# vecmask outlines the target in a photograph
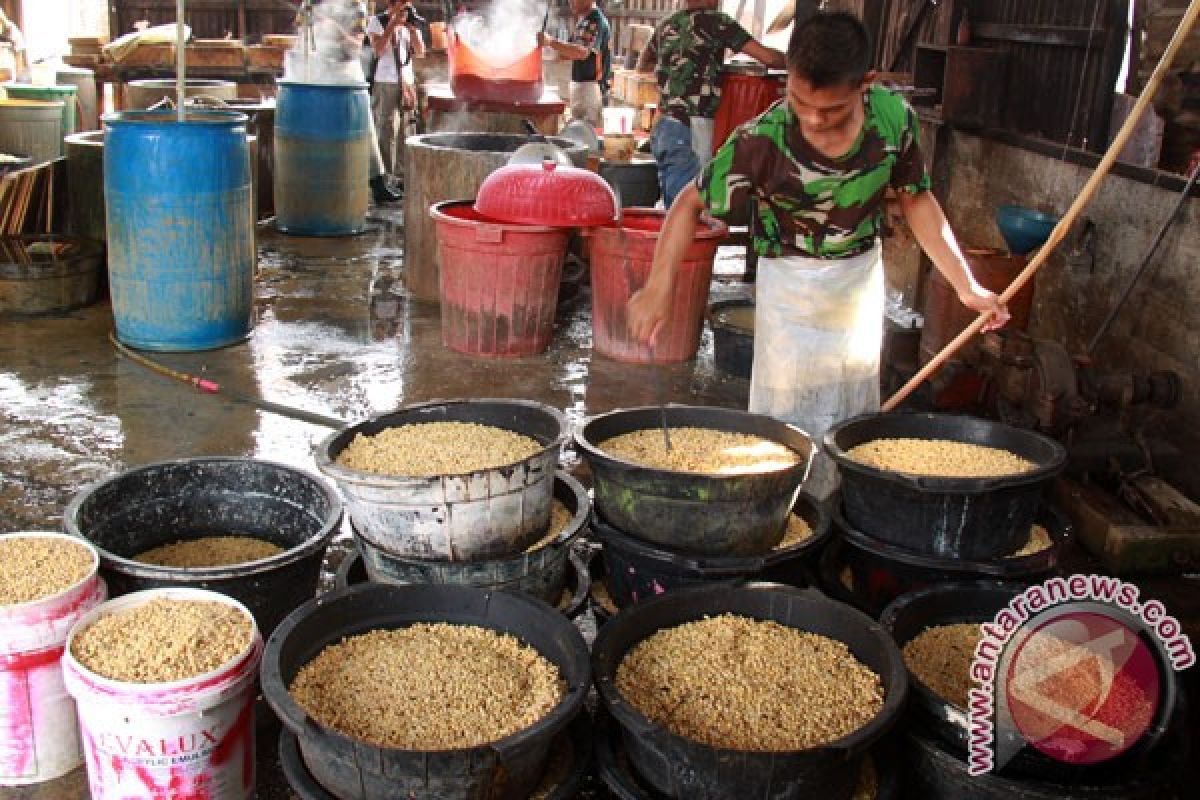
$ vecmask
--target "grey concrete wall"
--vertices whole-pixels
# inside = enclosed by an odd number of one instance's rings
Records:
[[[1081,227],[1078,223],[1038,273],[1031,333],[1063,342],[1073,351],[1082,351],[1139,264],[1156,231],[1178,200],[1178,192],[1110,174],[1081,216],[1095,224],[1095,260],[1077,252]],[[1188,442],[1191,452],[1200,452],[1200,268],[1200,200],[1192,198],[1165,239],[1122,312],[1095,354],[1099,362],[1117,369],[1148,370],[1169,369],[1180,373],[1186,383],[1183,407],[1169,418],[1168,429],[1177,442]],[[1064,213],[1094,170],[965,133],[945,131],[946,212],[960,240],[976,245],[1004,247],[1004,242],[994,221],[994,209],[1003,204],[1014,202]]]

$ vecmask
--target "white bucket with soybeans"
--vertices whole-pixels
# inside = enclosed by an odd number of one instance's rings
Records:
[[[242,800],[253,796],[255,772],[254,710],[255,684],[263,643],[252,615],[244,606],[226,595],[195,589],[154,589],[130,594],[101,605],[79,621],[71,632],[62,664],[67,688],[77,702],[92,800],[152,800],[162,797],[205,797],[211,800]]]
[[[21,532],[0,536],[0,786],[18,786],[46,782],[67,774],[83,762],[74,703],[64,688],[60,663],[69,631],[78,619],[105,599],[107,589],[98,575],[99,556],[92,546],[77,538],[53,532]]]

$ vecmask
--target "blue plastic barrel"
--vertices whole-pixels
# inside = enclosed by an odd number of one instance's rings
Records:
[[[250,165],[244,114],[226,111],[189,111],[182,123],[173,111],[126,111],[104,116],[104,183],[110,287],[117,338],[138,350],[191,351],[217,348],[244,339],[251,327],[255,254]]]
[[[364,231],[368,199],[368,174],[371,142],[370,105],[366,84],[327,85],[280,81],[275,116],[274,149],[274,176],[275,226],[284,233],[313,236],[348,235]]]

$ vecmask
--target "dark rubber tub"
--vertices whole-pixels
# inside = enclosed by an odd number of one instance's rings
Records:
[[[752,299],[730,299],[710,303],[708,311],[708,321],[714,337],[714,360],[719,369],[731,375],[749,380],[751,378],[754,353],[754,331],[732,323],[724,317],[727,313],[747,308],[752,315],[756,304]]]
[[[534,794],[541,800],[570,800],[576,796],[593,762],[593,749],[591,723],[585,714],[580,714],[566,732],[558,735],[553,743],[546,769]],[[326,791],[316,780],[306,766],[301,755],[296,734],[284,729],[279,738],[278,750],[281,768],[292,790],[300,800],[342,800]]]
[[[1044,526],[1054,543],[1046,550],[1026,556],[980,560],[941,558],[911,551],[874,538],[852,527],[837,510],[834,502],[833,528],[845,544],[843,556],[853,575],[854,594],[870,613],[877,614],[895,598],[907,592],[948,582],[978,579],[1004,580],[1027,584],[1049,577],[1057,571],[1060,559],[1072,533],[1070,522],[1056,507],[1043,505],[1034,521]]]
[[[355,529],[355,538],[367,576],[375,582],[403,584],[459,584],[498,589],[512,589],[526,592],[556,607],[566,584],[569,552],[573,544],[590,529],[591,505],[587,492],[579,482],[568,474],[560,471],[555,476],[553,497],[563,503],[572,515],[570,522],[554,541],[531,552],[523,552],[510,557],[475,561],[449,561],[415,558],[389,553],[377,547]]]
[[[1067,782],[1109,780],[1153,768],[1150,758],[1177,719],[1178,687],[1165,656],[1160,653],[1160,673],[1165,679],[1161,682],[1158,712],[1149,729],[1129,750],[1108,761],[1091,765],[1073,765],[1051,758],[1027,743],[1018,731],[1001,725],[994,730],[1018,753],[997,773],[1021,778]],[[883,611],[879,621],[891,634],[900,649],[929,627],[961,623],[991,623],[997,614],[1027,587],[1018,584],[977,581],[946,584],[909,593],[898,598]],[[965,759],[969,748],[969,722],[967,710],[954,705],[927,687],[910,671],[909,719],[921,729],[931,732],[957,757]],[[1148,638],[1152,652],[1160,652]]]
[[[806,556],[822,546],[830,533],[829,516],[810,498],[802,494],[792,511],[806,519],[813,531],[812,535],[800,543],[759,556],[737,556],[733,557],[697,556],[665,549],[624,534],[601,522],[596,525],[597,538],[603,543],[602,555],[613,601],[622,608],[642,600],[685,586],[701,585],[720,581],[762,579],[773,572],[779,581],[801,588],[812,583],[802,563]]]
[[[1066,464],[1066,450],[1061,444],[1040,434],[972,416],[918,413],[863,414],[833,426],[823,437],[824,448],[839,466],[845,516],[854,527],[878,539],[918,552],[947,558],[986,559],[1004,556],[1019,548],[1048,486]],[[863,464],[849,457],[847,452],[861,443],[888,438],[945,439],[1007,450],[1037,465],[1033,471],[1018,475],[988,478],[936,478],[886,471]]]
[[[286,729],[296,734],[303,761],[313,778],[333,796],[361,800],[389,800],[396,797],[437,798],[441,800],[523,800],[538,786],[553,742],[583,709],[590,682],[587,645],[571,622],[539,601],[519,593],[450,585],[404,586],[369,584],[336,590],[302,606],[282,622],[266,644],[261,669],[262,692]],[[325,727],[308,717],[286,690],[298,672],[326,646],[371,630],[400,628],[422,622],[480,626],[515,636],[558,667],[567,690],[559,704],[532,726],[490,744],[466,749],[435,751],[406,750],[368,745]]]
[[[622,740],[634,769],[652,788],[678,800],[715,800],[735,797],[745,800],[795,800],[816,796],[833,800],[846,800],[852,794],[862,759],[899,718],[907,694],[907,674],[899,651],[886,631],[864,615],[813,590],[800,590],[778,584],[721,585],[683,588],[637,604],[619,613],[600,630],[593,649],[592,662],[601,701],[622,729]],[[765,753],[716,748],[683,738],[650,721],[623,698],[615,685],[616,670],[627,652],[656,631],[724,613],[777,622],[844,642],[853,655],[879,675],[884,689],[884,707],[864,727],[825,745],[800,751]]]
[[[1188,738],[1180,732],[1172,736],[1154,755],[1146,769],[1100,779],[1084,777],[1068,782],[1037,781],[1010,777],[993,773],[976,776],[968,775],[966,762],[949,751],[941,741],[916,727],[902,736],[901,757],[906,765],[908,796],[925,800],[1094,800],[1177,800],[1194,795],[1194,788],[1185,776],[1189,752]]]
[[[599,518],[624,533],[679,552],[717,556],[760,555],[769,552],[782,538],[786,518],[794,503],[812,461],[813,447],[810,437],[798,428],[768,417],[737,410],[695,406],[667,405],[618,410],[589,418],[574,438],[594,477],[594,502]],[[717,475],[666,471],[643,466],[610,456],[599,445],[616,435],[661,427],[663,414],[669,427],[700,427],[755,435],[791,448],[800,458],[792,467],[751,474]]]
[[[587,564],[577,548],[571,548],[567,555],[564,586],[558,601],[549,603],[566,616],[573,619],[583,612],[589,598],[591,582]],[[341,588],[363,584],[369,581],[360,553],[356,549],[349,552],[339,565],[335,577],[335,587]]]
[[[101,572],[113,597],[150,588],[188,587],[213,590],[234,597],[249,608],[266,637],[287,614],[315,596],[324,549],[342,521],[342,504],[335,491],[317,477],[286,465],[244,458],[196,458],[156,463],[134,468],[85,488],[72,499],[64,513],[64,530],[91,541],[101,553]],[[164,567],[133,561],[132,557],[154,547],[176,541],[229,534],[254,536],[282,547],[284,552],[266,559],[232,566],[198,569]]]
[[[668,797],[647,784],[635,771],[622,744],[620,730],[607,713],[601,712],[597,716],[595,736],[595,758],[597,773],[611,794],[622,800],[664,800]],[[897,800],[901,798],[902,772],[898,761],[894,736],[889,736],[880,744],[875,746],[864,759],[862,769],[867,769],[868,758],[877,778],[875,793],[869,796],[869,800]]]

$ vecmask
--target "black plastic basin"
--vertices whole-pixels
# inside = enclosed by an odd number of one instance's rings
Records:
[[[1049,505],[1042,505],[1035,522],[1045,527],[1053,543],[1045,550],[1025,556],[974,560],[938,557],[912,551],[875,538],[855,529],[838,511],[834,498],[833,527],[845,544],[843,556],[853,575],[853,594],[859,600],[855,604],[876,615],[895,598],[907,592],[948,582],[978,579],[1004,580],[1027,584],[1038,581],[1055,573],[1065,546],[1072,533],[1070,522],[1058,509]]]
[[[857,529],[876,538],[925,554],[950,558],[987,559],[1001,557],[1019,548],[1035,516],[1045,489],[1066,464],[1066,450],[1061,444],[1040,434],[980,418],[958,415],[915,413],[865,414],[834,425],[823,437],[824,448],[838,465],[846,519]],[[985,478],[926,477],[882,470],[856,461],[847,454],[853,447],[871,441],[890,438],[943,439],[1007,450],[1037,465],[1033,471],[1017,475]]]
[[[996,772],[1003,775],[1065,782],[1113,780],[1151,768],[1149,759],[1177,719],[1178,686],[1168,661],[1151,639],[1146,637],[1151,652],[1159,654],[1161,682],[1158,711],[1150,727],[1130,749],[1111,760],[1095,764],[1074,765],[1051,758],[1029,745],[1019,732],[1001,725],[996,726],[995,735],[1003,739],[1017,754]],[[977,581],[952,583],[908,593],[898,598],[883,611],[879,621],[891,634],[900,648],[930,627],[953,624],[991,622],[999,611],[1027,587],[1010,583]],[[965,759],[969,748],[969,722],[967,710],[954,705],[923,684],[914,674],[910,673],[910,721],[933,733],[951,753]]]
[[[590,592],[591,582],[588,567],[584,559],[574,547],[567,554],[564,585],[558,603],[550,603],[568,618],[575,618],[585,609]],[[341,588],[368,583],[369,579],[361,556],[356,549],[348,552],[339,565],[335,577],[335,586]]]
[[[714,360],[719,369],[731,375],[749,380],[751,378],[754,353],[754,329],[734,324],[724,317],[727,312],[742,309],[748,309],[752,315],[756,303],[751,299],[729,299],[715,302],[709,305],[708,320],[714,336]]]
[[[696,556],[665,549],[624,534],[601,522],[596,525],[597,538],[603,543],[602,555],[608,580],[607,586],[615,603],[622,608],[637,602],[681,587],[706,584],[721,581],[763,579],[770,573],[775,580],[801,588],[811,582],[802,562],[806,556],[821,547],[830,533],[830,523],[828,513],[810,497],[801,495],[792,511],[806,519],[813,531],[812,535],[800,543],[759,556]]]
[[[467,586],[367,584],[333,591],[302,606],[282,622],[265,645],[261,670],[262,693],[285,727],[296,735],[303,760],[312,777],[333,796],[358,800],[389,800],[397,797],[448,800],[524,800],[539,783],[553,741],[583,709],[590,682],[587,645],[569,620],[534,598],[515,592],[485,590]],[[370,630],[403,628],[414,623],[440,623],[481,626],[514,636],[558,667],[565,684],[565,695],[558,705],[532,726],[490,744],[459,750],[421,751],[380,747],[360,742],[311,720],[292,698],[287,689],[300,669],[329,645]]]
[[[377,582],[404,584],[437,583],[470,585],[483,588],[512,589],[526,592],[554,606],[558,605],[567,579],[568,555],[573,544],[591,528],[591,501],[580,482],[561,470],[554,477],[553,497],[563,503],[572,516],[566,528],[551,542],[531,552],[522,552],[502,558],[466,561],[450,561],[419,558],[391,553],[380,548],[353,528],[363,566],[369,578]]]
[[[786,520],[810,467],[813,451],[811,438],[800,429],[769,417],[738,410],[695,406],[668,405],[617,410],[591,417],[574,437],[594,476],[594,504],[600,518],[620,531],[680,552],[717,556],[758,555],[769,552],[782,538]],[[617,435],[661,427],[663,414],[669,427],[697,427],[755,435],[791,448],[799,457],[798,463],[790,467],[750,474],[720,475],[666,471],[636,464],[607,454],[600,444]]]
[[[678,800],[798,800],[811,797],[846,800],[852,793],[863,757],[898,719],[907,695],[907,674],[899,651],[886,631],[862,613],[829,599],[816,590],[800,590],[778,584],[723,585],[682,588],[624,609],[600,630],[591,655],[596,684],[605,707],[621,726],[624,746],[637,773],[654,789]],[[657,631],[725,613],[771,621],[844,642],[856,658],[879,675],[884,689],[884,706],[864,727],[826,745],[799,751],[765,753],[716,748],[681,737],[650,721],[623,698],[616,686],[616,670],[629,650]]]
[[[101,554],[101,572],[113,597],[150,588],[190,587],[219,591],[240,601],[251,610],[263,635],[268,637],[280,621],[300,604],[314,598],[326,545],[339,528],[344,510],[335,490],[314,476],[287,465],[244,458],[196,458],[156,463],[134,468],[84,488],[70,501],[64,513],[64,530],[93,542]],[[269,541],[283,548],[283,553],[258,561],[223,567],[189,569],[151,565],[131,558],[159,545],[217,535],[245,535]]]

